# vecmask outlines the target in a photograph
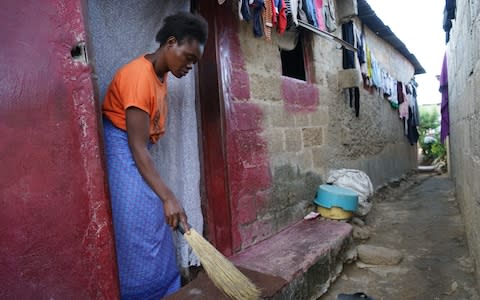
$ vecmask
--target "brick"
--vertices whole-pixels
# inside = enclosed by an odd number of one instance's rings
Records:
[[[324,129],[316,127],[318,128],[303,128],[302,132],[303,134],[303,139],[304,147],[316,146],[324,144],[323,143],[323,130]]]
[[[286,148],[285,146],[286,151],[291,152],[297,152],[301,150],[302,148],[302,134],[301,129],[286,129],[285,132],[285,142]]]
[[[240,69],[235,69],[231,71],[231,84],[230,84],[232,96],[236,99],[243,99],[245,100],[250,99],[250,94],[249,75],[247,71]]]
[[[230,121],[231,130],[240,130],[244,131],[249,130],[256,130],[258,131],[262,129],[263,117],[263,113],[261,109],[258,105],[248,102],[242,102],[236,101],[231,104],[233,114]]]
[[[317,86],[314,84],[291,78],[286,77],[282,77],[281,82],[282,97],[283,97],[286,110],[292,112],[310,112],[315,111],[319,103],[319,94]]]
[[[255,131],[235,131],[230,133],[230,137],[229,141],[234,145],[231,149],[236,156],[241,160],[243,165],[245,168],[254,167],[260,165],[264,163],[268,160],[267,147],[267,142],[260,137]]]
[[[301,171],[304,172],[312,169],[313,167],[313,157],[311,149],[305,149],[300,153],[299,154],[299,160],[298,165]]]
[[[328,72],[326,75],[327,85],[330,90],[337,91],[338,87],[338,80],[337,75],[336,73]]]
[[[271,129],[262,133],[262,135],[265,139],[267,141],[269,154],[270,153],[281,153],[285,151],[285,138],[284,131],[281,129]]]
[[[280,81],[277,77],[269,76],[265,76],[258,74],[251,74],[251,89],[252,97],[259,100],[268,101],[281,101],[282,99],[280,85]]]
[[[272,194],[271,190],[267,190],[265,191],[261,191],[257,192],[255,201],[256,203],[257,212],[257,216],[260,218],[265,218],[266,215],[271,211],[272,199]]]
[[[319,109],[311,114],[310,116],[310,120],[311,126],[324,126],[328,124],[329,122],[329,116],[327,110],[321,109]]]
[[[244,171],[245,176],[243,184],[250,190],[256,192],[262,190],[267,189],[271,187],[271,173],[269,168],[267,163],[250,168],[245,168]]]
[[[323,147],[316,147],[311,149],[312,153],[312,157],[313,165],[314,168],[324,168],[327,164],[328,160],[329,162],[330,157]]]
[[[306,127],[311,125],[310,118],[311,113],[298,113],[294,115],[295,125],[295,127]]]
[[[269,120],[270,124],[274,127],[294,127],[295,123],[294,114],[285,111],[283,107],[284,106],[276,105],[272,105],[267,108],[266,113],[266,117],[271,120]]]

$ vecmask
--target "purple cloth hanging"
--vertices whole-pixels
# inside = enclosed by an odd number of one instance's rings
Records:
[[[445,53],[444,57],[440,77],[440,87],[439,91],[440,91],[442,95],[441,106],[441,128],[440,135],[441,141],[443,144],[445,140],[449,133],[449,121],[448,98],[448,78],[447,61],[447,57]]]

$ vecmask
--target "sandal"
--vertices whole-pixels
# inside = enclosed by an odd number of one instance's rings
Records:
[[[373,300],[375,299],[362,292],[358,292],[354,294],[338,294],[337,297],[338,300]]]

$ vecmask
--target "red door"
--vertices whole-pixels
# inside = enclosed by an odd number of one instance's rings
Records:
[[[219,251],[228,256],[233,254],[230,196],[228,185],[225,131],[225,109],[223,103],[222,77],[219,68],[219,29],[219,25],[223,25],[223,19],[230,17],[229,4],[225,3],[224,7],[219,7],[217,1],[196,1],[196,10],[205,17],[209,25],[209,35],[203,56],[198,65],[198,92],[200,108],[202,143],[204,183],[205,189],[203,203],[207,237]]]
[[[82,48],[73,49],[76,44],[86,38],[80,1],[49,1],[3,0],[0,5],[0,36],[2,43],[0,50],[0,257],[0,299],[113,299],[118,297],[118,291],[111,220],[99,145],[98,106],[94,99],[89,65],[81,62]],[[78,55],[80,61],[74,62],[71,54]]]

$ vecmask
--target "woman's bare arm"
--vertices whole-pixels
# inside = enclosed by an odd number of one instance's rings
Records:
[[[128,137],[128,141],[134,160],[139,171],[142,176],[152,189],[160,198],[163,201],[164,211],[166,218],[167,224],[173,228],[177,228],[179,221],[188,230],[189,228],[187,218],[183,208],[175,196],[162,180],[160,175],[156,169],[152,158],[148,150],[147,146],[149,139],[149,115],[143,110],[133,107],[129,107],[126,112],[126,124]]]

